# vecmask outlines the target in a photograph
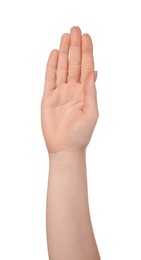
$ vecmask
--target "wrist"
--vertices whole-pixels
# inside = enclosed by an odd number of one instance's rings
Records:
[[[86,158],[86,149],[80,149],[82,150],[68,151],[62,151],[55,153],[49,153],[49,162],[50,168],[54,167],[60,169],[64,168],[68,168],[68,169],[76,166],[77,164],[79,168],[83,164],[85,164]]]
[[[77,159],[79,159],[83,157],[85,157],[86,153],[86,149],[82,149],[80,150],[69,151],[65,150],[67,151],[64,150],[59,152],[51,153],[49,151],[48,155],[49,153],[49,159],[50,163],[52,161],[60,162],[61,160],[61,163],[63,158],[64,161],[68,161],[74,159],[72,160]]]

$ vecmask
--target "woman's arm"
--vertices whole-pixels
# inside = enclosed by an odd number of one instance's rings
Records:
[[[47,203],[47,236],[49,255],[49,259],[54,260],[99,260],[100,258],[97,247],[93,232],[89,213],[88,200],[87,184],[86,167],[86,160],[85,151],[81,151],[77,152],[59,152],[58,154],[54,154],[50,156],[49,176],[48,184]]]
[[[99,260],[100,258],[97,247],[92,228],[89,211],[87,186],[86,165],[86,148],[91,138],[98,117],[98,113],[95,84],[96,76],[94,69],[93,53],[92,42],[90,36],[86,34],[82,36],[80,29],[77,27],[72,27],[70,34],[64,34],[61,39],[60,47],[59,51],[55,50],[51,52],[47,65],[44,92],[41,106],[42,128],[49,155],[49,172],[47,198],[47,240],[49,256],[49,260]]]

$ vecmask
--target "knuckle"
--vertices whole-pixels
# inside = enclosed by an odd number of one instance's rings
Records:
[[[86,65],[82,64],[81,69],[81,70],[88,71],[92,71],[92,69],[90,65],[88,63],[87,65],[85,64]]]

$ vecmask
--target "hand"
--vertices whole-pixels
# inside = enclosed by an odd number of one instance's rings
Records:
[[[44,91],[41,104],[41,120],[43,133],[47,148],[49,153],[56,153],[62,151],[68,151],[85,150],[90,140],[98,118],[98,109],[97,104],[95,83],[97,74],[94,70],[93,51],[92,41],[89,35],[87,34],[82,35],[80,29],[77,27],[72,27],[70,34],[65,34],[62,36],[59,50],[53,50],[50,54],[47,65],[46,71]]]

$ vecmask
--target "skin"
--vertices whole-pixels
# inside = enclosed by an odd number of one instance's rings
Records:
[[[50,260],[99,260],[100,258],[93,231],[90,217],[88,199],[86,165],[86,149],[90,141],[92,135],[99,115],[97,103],[95,82],[98,73],[94,71],[93,46],[91,38],[88,34],[82,34],[79,27],[72,27],[69,34],[66,33],[62,35],[59,50],[53,50],[50,54],[47,64],[45,79],[44,91],[41,103],[41,117],[42,129],[49,156],[49,172],[47,198],[46,217],[48,254]]]

